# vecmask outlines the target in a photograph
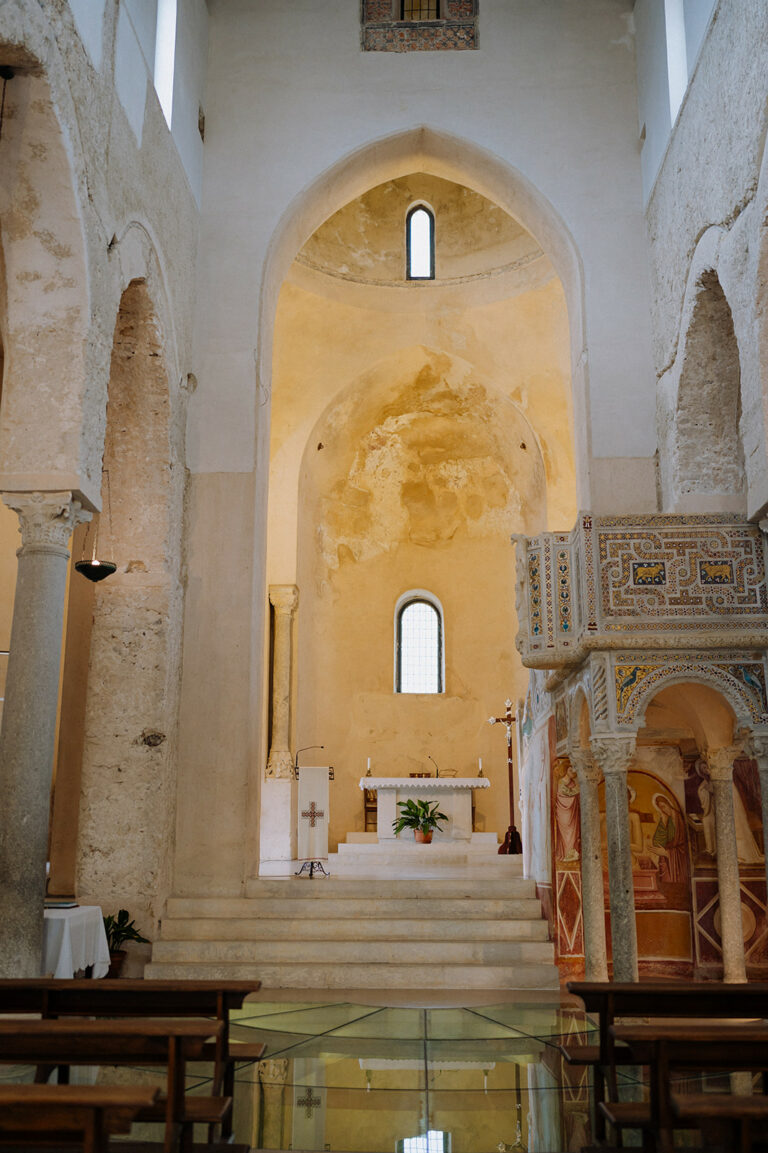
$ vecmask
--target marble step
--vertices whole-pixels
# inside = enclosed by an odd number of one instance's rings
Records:
[[[212,962],[206,963],[191,959],[185,963],[178,962],[150,963],[145,970],[145,977],[178,980],[212,979],[261,980],[263,988],[336,989],[406,989],[410,990],[523,989],[558,990],[559,974],[555,964],[522,962],[511,965],[449,964],[392,964],[369,961],[364,963],[342,964],[310,959],[272,964],[261,961],[236,963]]]
[[[281,919],[274,917],[249,920],[241,918],[174,918],[163,921],[162,936],[164,941],[237,940],[356,940],[362,935],[360,918],[326,917],[317,920]],[[540,918],[515,919],[503,918],[422,919],[414,933],[421,940],[439,940],[469,936],[479,940],[517,940],[546,941],[548,937],[548,924]],[[369,941],[389,940],[412,935],[404,932],[403,919],[389,919],[382,917],[368,917],[365,921],[365,938]]]
[[[236,918],[248,921],[274,919],[284,920],[334,917],[338,918],[408,920],[447,919],[451,920],[522,919],[538,919],[541,914],[540,901],[534,896],[533,883],[526,882],[525,896],[473,898],[468,894],[451,897],[426,897],[415,894],[411,897],[364,897],[357,895],[331,901],[328,893],[319,906],[315,896],[300,897],[287,895],[278,901],[274,897],[252,898],[169,898],[164,922],[178,918]]]
[[[161,940],[154,943],[152,956],[153,964],[165,962],[187,962],[192,958],[200,962],[255,963],[290,962],[302,953],[322,963],[350,964],[355,963],[364,964],[372,956],[370,942],[358,936],[357,940],[331,940],[303,942],[300,937],[283,941]],[[553,963],[553,944],[548,941],[490,941],[467,939],[426,940],[400,937],[376,942],[375,955],[377,963],[425,965],[450,964],[512,965],[517,962]]]
[[[535,893],[535,881],[523,878],[521,873],[512,872],[500,877],[440,877],[396,879],[391,877],[358,878],[352,877],[316,877],[311,880],[306,876],[302,878],[254,879],[246,883],[246,897],[305,897],[310,895],[317,899],[355,896],[376,898],[398,896],[410,897],[455,896],[474,898],[486,896],[508,897]]]

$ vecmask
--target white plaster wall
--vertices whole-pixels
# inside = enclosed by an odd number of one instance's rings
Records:
[[[205,0],[179,0],[177,15],[176,48],[172,121],[172,134],[198,206],[202,196],[203,143],[198,126],[199,110],[205,108],[205,91],[208,35],[208,14]]]

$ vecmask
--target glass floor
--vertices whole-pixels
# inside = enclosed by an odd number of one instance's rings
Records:
[[[363,1003],[342,999],[298,1000],[288,991],[262,991],[231,1016],[231,1040],[262,1041],[268,1046],[262,1062],[238,1064],[234,1104],[234,1140],[257,1150],[369,1153],[569,1153],[591,1143],[591,1079],[587,1070],[567,1065],[557,1047],[562,1043],[596,1043],[596,1029],[575,1000],[557,995],[511,994],[498,1003],[483,1004],[478,994],[468,994],[462,1008],[437,1003],[427,1007],[374,1003],[374,994],[358,995]],[[165,1070],[116,1067],[72,1070],[72,1082],[165,1084]],[[643,1070],[629,1065],[619,1072],[619,1096],[631,1100],[644,1096]],[[186,1087],[190,1094],[210,1092],[210,1067],[194,1066]],[[0,1082],[32,1080],[32,1068],[0,1066]],[[135,1124],[130,1136],[135,1140],[162,1140],[162,1128]],[[678,1134],[686,1146],[699,1145],[698,1133]],[[640,1144],[640,1134],[626,1133],[625,1145]],[[206,1133],[201,1127],[194,1140],[205,1141]],[[379,993],[379,1000],[397,1000]]]

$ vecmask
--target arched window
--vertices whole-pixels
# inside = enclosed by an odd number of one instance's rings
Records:
[[[434,217],[431,211],[422,205],[417,205],[409,210],[406,219],[406,267],[407,279],[435,279],[435,238]]]
[[[413,591],[400,598],[396,607],[395,693],[442,693],[444,680],[443,623],[441,608],[435,597],[421,591]]]
[[[401,0],[401,19],[409,21],[432,20],[436,20],[440,18],[440,7],[439,0]]]

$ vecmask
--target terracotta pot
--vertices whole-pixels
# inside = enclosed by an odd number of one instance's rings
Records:
[[[127,953],[126,950],[110,951],[110,964],[107,976],[109,978],[116,978],[120,976]]]
[[[414,839],[416,843],[422,843],[427,844],[431,843],[433,834],[432,831],[426,833],[419,829],[414,829]]]

